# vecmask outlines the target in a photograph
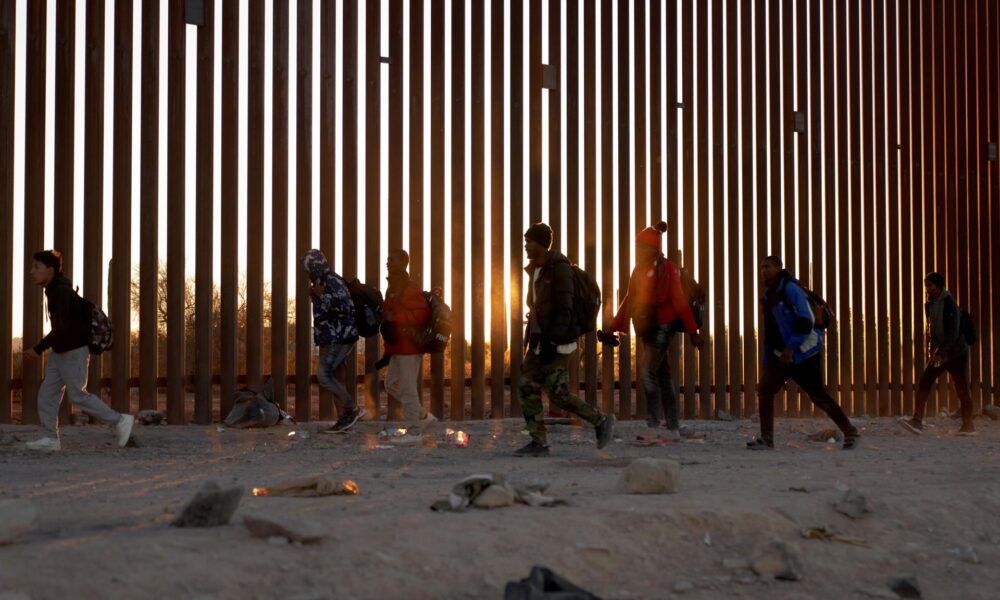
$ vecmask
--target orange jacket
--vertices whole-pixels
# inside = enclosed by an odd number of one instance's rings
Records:
[[[630,277],[626,295],[622,301],[611,325],[612,330],[628,334],[629,319],[635,322],[637,336],[646,333],[651,325],[666,325],[680,317],[686,332],[693,333],[698,329],[695,319],[681,285],[680,271],[676,265],[661,255],[650,264],[636,265]],[[655,323],[651,320],[655,315]]]
[[[414,338],[414,334],[425,327],[430,316],[430,306],[419,287],[412,280],[400,285],[390,285],[383,306],[383,317],[385,321],[394,325],[396,334],[394,344],[386,342],[385,355],[409,355],[422,354],[423,350]]]

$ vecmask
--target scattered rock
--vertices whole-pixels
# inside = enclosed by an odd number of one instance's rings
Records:
[[[948,554],[952,555],[965,562],[971,564],[981,564],[981,561],[974,549],[967,546],[963,548],[959,547],[951,548],[947,550]]]
[[[987,405],[982,409],[982,413],[987,416],[993,420],[1000,420],[1000,406],[996,405]]]
[[[889,588],[901,598],[923,598],[916,577],[911,576],[909,577],[895,578],[889,581]]]
[[[736,421],[735,417],[726,411],[719,409],[716,413],[716,417],[718,420],[725,421],[729,422]]]
[[[750,561],[744,558],[736,557],[731,557],[723,560],[723,566],[728,569],[735,570],[739,570],[746,569],[750,568]]]
[[[38,515],[36,508],[30,503],[24,500],[16,499],[0,500],[0,546],[12,544],[31,529]]]
[[[244,524],[253,536],[259,538],[270,538],[278,536],[285,538],[289,541],[307,544],[320,542],[325,536],[325,532],[321,526],[312,522],[308,522],[292,518],[254,515],[245,515],[243,519]]]
[[[147,409],[139,412],[137,416],[140,423],[147,426],[158,425],[164,422],[165,416],[163,412],[157,410]]]
[[[852,519],[857,519],[869,511],[868,503],[866,498],[862,493],[852,488],[848,488],[845,492],[843,497],[834,505],[834,509]]]
[[[242,487],[235,487],[223,490],[213,481],[207,481],[184,508],[181,514],[173,521],[172,525],[178,527],[207,527],[218,526],[227,524],[238,507],[244,491]]]
[[[514,504],[515,496],[514,490],[506,485],[492,484],[475,497],[473,504],[475,507],[489,509],[506,507]]]
[[[634,461],[623,470],[618,482],[618,491],[622,493],[643,494],[653,494],[674,493],[678,492],[680,465],[675,461],[645,457]]]
[[[693,591],[695,587],[691,582],[681,581],[673,586],[673,592],[675,593],[682,594],[686,592]]]
[[[797,546],[778,541],[774,541],[752,562],[751,568],[761,577],[768,577],[780,580],[797,581],[802,578],[802,564]]]

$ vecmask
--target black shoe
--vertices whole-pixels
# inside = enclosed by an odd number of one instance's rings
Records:
[[[957,435],[962,436],[973,436],[978,435],[973,422],[969,421],[964,423],[963,423]]]
[[[549,456],[549,446],[531,440],[531,442],[514,452],[514,456],[519,457],[540,457]]]
[[[857,431],[853,431],[845,434],[844,439],[842,445],[842,450],[851,450],[856,448],[860,435]]]
[[[595,426],[595,430],[597,441],[597,448],[602,449],[611,441],[613,432],[614,419],[613,415],[607,414],[602,421]]]
[[[346,433],[365,413],[365,409],[359,406],[352,410],[344,413],[333,426],[325,430],[320,433],[333,434],[337,434]]]
[[[753,441],[747,442],[746,446],[748,450],[758,451],[761,450],[774,450],[774,444],[773,440],[768,440],[760,438],[755,438]]]
[[[923,425],[921,420],[914,418],[902,418],[897,421],[900,427],[916,435],[922,435],[923,431]]]

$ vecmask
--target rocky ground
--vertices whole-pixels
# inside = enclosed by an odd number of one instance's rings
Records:
[[[525,578],[533,565],[544,565],[603,598],[896,598],[889,581],[912,576],[923,598],[998,598],[1000,573],[1000,424],[979,418],[977,438],[956,437],[957,423],[940,417],[921,438],[903,432],[889,418],[863,422],[861,448],[847,453],[836,444],[808,441],[807,435],[830,427],[826,420],[780,420],[777,451],[754,453],[742,449],[757,427],[750,422],[688,422],[705,440],[642,448],[634,440],[649,431],[640,423],[619,424],[616,442],[597,452],[591,428],[557,426],[551,431],[552,457],[520,460],[509,453],[527,441],[518,420],[462,423],[472,442],[464,449],[444,442],[443,424],[418,448],[384,448],[376,433],[385,425],[368,422],[345,436],[316,435],[321,423],[256,431],[220,430],[216,427],[166,426],[136,428],[139,448],[117,449],[105,427],[65,427],[62,452],[48,456],[30,455],[18,447],[38,430],[19,426],[0,427],[0,535],[16,538],[0,548],[0,598],[473,598],[502,598],[505,582]],[[547,479],[550,493],[569,505],[549,508],[524,506],[435,513],[428,508],[463,478],[478,472]],[[229,525],[210,528],[176,528],[169,525],[204,482],[246,490]],[[639,457],[670,459],[680,463],[679,491],[673,495],[630,495],[616,491],[622,469]],[[313,498],[253,497],[250,489],[312,474],[356,481],[360,495]],[[254,537],[243,522],[247,515],[291,519],[323,541],[302,545]],[[24,509],[38,514],[26,532],[15,537],[16,521]],[[803,536],[804,530],[822,528],[841,537],[830,541]]]

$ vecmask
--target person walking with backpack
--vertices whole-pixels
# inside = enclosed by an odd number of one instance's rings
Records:
[[[381,331],[385,346],[382,364],[388,359],[385,383],[387,392],[401,403],[406,431],[404,435],[391,438],[390,442],[396,444],[420,444],[422,440],[420,422],[436,420],[435,416],[423,409],[418,379],[425,349],[421,345],[422,333],[431,316],[431,307],[420,287],[412,280],[408,272],[409,256],[405,250],[396,249],[389,252],[386,264],[388,286],[383,306]]]
[[[602,414],[597,408],[582,401],[569,390],[568,361],[577,347],[578,327],[574,320],[574,281],[573,268],[567,257],[551,248],[553,231],[546,223],[536,223],[524,233],[526,255],[530,261],[525,270],[529,276],[527,304],[529,309],[527,330],[525,336],[527,349],[522,366],[522,377],[519,390],[523,414],[532,441],[515,452],[515,456],[545,456],[549,455],[541,396],[543,389],[552,403],[562,409],[575,414],[595,427],[598,449],[604,448],[612,438],[614,416]]]
[[[962,312],[952,294],[945,287],[945,279],[940,273],[932,272],[924,278],[926,296],[925,311],[926,318],[925,339],[928,363],[918,383],[913,416],[899,421],[900,426],[915,434],[922,434],[927,398],[932,386],[939,376],[947,372],[951,377],[959,398],[962,424],[958,434],[965,436],[977,435],[973,421],[973,406],[968,385],[969,355],[969,343],[962,329]]]
[[[354,397],[335,374],[354,350],[358,335],[355,308],[347,283],[332,270],[324,254],[319,249],[311,249],[303,256],[302,265],[311,279],[311,297],[313,312],[313,336],[315,345],[320,349],[317,370],[317,378],[321,386],[340,400],[338,420],[322,433],[346,433],[365,413],[364,407],[358,405]]]
[[[58,425],[58,414],[64,389],[68,400],[99,422],[113,423],[118,447],[124,447],[130,438],[134,422],[133,416],[115,411],[97,396],[86,391],[91,342],[93,338],[89,305],[74,290],[70,281],[62,272],[62,256],[56,249],[35,252],[29,274],[34,283],[44,288],[51,326],[50,332],[32,348],[25,351],[24,356],[37,359],[48,350],[51,350],[45,364],[45,372],[37,401],[38,416],[45,433],[44,437],[27,443],[26,447],[31,450],[49,452],[61,450]]]
[[[630,277],[627,291],[608,330],[602,331],[601,340],[616,345],[613,332],[628,334],[630,319],[644,350],[639,368],[639,377],[646,394],[648,406],[647,424],[651,427],[658,427],[665,417],[666,427],[676,439],[680,437],[678,407],[668,360],[669,348],[675,332],[679,330],[688,333],[694,346],[699,349],[703,346],[698,324],[682,288],[679,267],[662,255],[661,236],[667,229],[667,224],[661,221],[654,227],[648,227],[639,232],[636,239],[636,264]]]
[[[821,356],[824,338],[816,320],[805,289],[783,267],[782,261],[778,257],[770,256],[764,259],[761,269],[765,289],[762,299],[764,318],[764,351],[759,393],[760,437],[746,444],[749,450],[766,450],[774,448],[774,415],[773,398],[789,378],[795,381],[810,398],[815,405],[827,413],[844,434],[843,449],[854,449],[860,434],[842,409],[828,393],[822,381]]]

